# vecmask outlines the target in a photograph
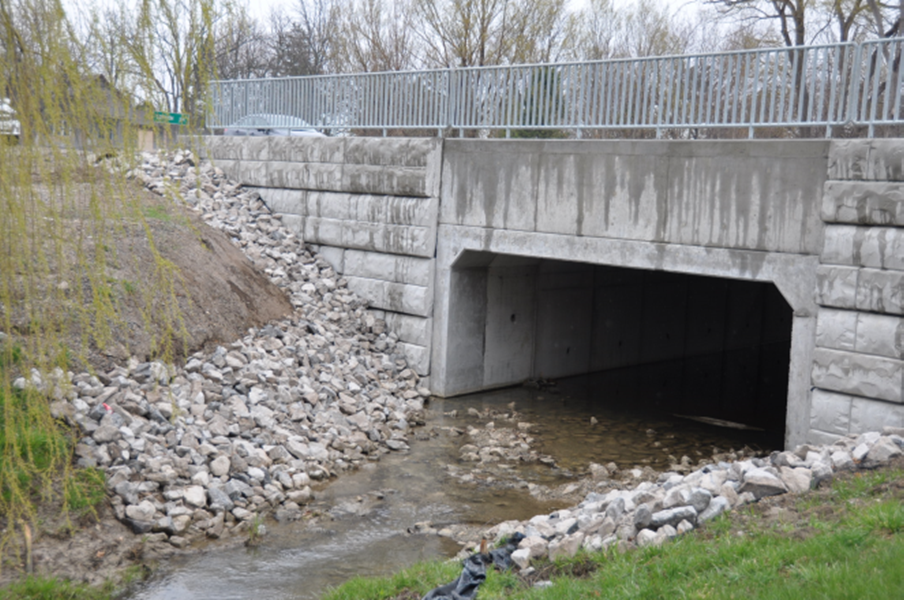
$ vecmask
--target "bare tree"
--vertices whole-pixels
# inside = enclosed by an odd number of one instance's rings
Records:
[[[290,15],[276,8],[270,15],[270,74],[276,76],[313,75],[335,72],[336,52],[336,42],[339,38],[341,15],[341,0],[299,0],[294,10]]]
[[[129,17],[124,7],[109,7],[93,12],[83,45],[86,49],[87,63],[88,68],[104,77],[115,89],[126,90],[134,87],[137,70],[129,52],[129,47],[123,32],[130,30]]]
[[[165,108],[170,112],[183,112],[199,116],[203,110],[208,81],[213,73],[214,25],[222,15],[215,0],[141,0],[137,10],[126,25],[125,38],[128,42],[129,53],[140,76],[139,82],[142,95],[156,107]]]
[[[425,47],[425,58],[430,65],[463,67],[495,65],[517,62],[547,61],[558,59],[566,40],[573,31],[564,0],[415,0],[414,7],[420,22],[418,29]]]
[[[363,72],[396,71],[412,69],[421,66],[415,39],[415,17],[410,0],[359,0],[346,8],[346,12],[339,31],[341,51],[336,53],[342,57],[337,60],[337,69],[341,71]]]
[[[696,20],[684,17],[668,5],[654,0],[641,0],[634,5],[617,7],[613,0],[590,0],[575,19],[579,27],[574,39],[578,42],[568,49],[574,58],[588,60],[679,54],[704,48],[698,40],[707,37],[706,19],[701,16]]]
[[[268,33],[257,20],[250,16],[244,7],[235,7],[217,24],[214,45],[217,72],[216,76],[221,79],[233,79],[263,77],[268,75],[271,47]]]
[[[506,55],[508,26],[512,7],[508,0],[416,0],[415,8],[422,24],[418,29],[424,41],[427,62],[433,66],[460,67],[481,66],[501,63]]]
[[[805,45],[808,40],[808,18],[816,6],[814,0],[712,0],[711,3],[722,8],[723,12],[726,16],[733,16],[744,22],[766,22],[776,24],[783,44],[788,47]]]
[[[682,18],[666,5],[660,3],[655,0],[640,0],[622,15],[620,43],[616,48],[616,55],[632,57],[637,56],[658,56],[684,53],[692,49],[694,38],[694,23]]]
[[[589,0],[579,13],[577,17],[579,28],[573,45],[569,46],[570,58],[574,60],[600,60],[613,57],[621,29],[620,14],[616,9],[612,0]]]
[[[869,13],[869,0],[830,0],[830,4],[826,5],[825,9],[831,12],[833,22],[837,27],[837,41],[842,42],[852,41],[854,32]]]
[[[880,3],[876,0],[866,0],[875,30],[879,37],[889,38],[901,35],[902,29],[902,23],[904,23],[904,0],[900,0],[897,5]]]
[[[507,60],[512,63],[553,62],[560,60],[564,56],[566,48],[576,33],[576,17],[567,10],[565,0],[521,0],[514,3],[508,31]]]

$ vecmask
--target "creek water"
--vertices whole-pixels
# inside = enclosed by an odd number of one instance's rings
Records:
[[[716,427],[672,415],[682,400],[668,397],[668,390],[651,394],[647,383],[656,378],[656,366],[563,379],[550,386],[508,388],[454,399],[432,399],[427,406],[427,431],[439,432],[428,439],[411,439],[409,452],[388,454],[315,490],[316,500],[311,508],[328,515],[311,521],[285,524],[266,522],[267,533],[258,547],[250,549],[240,545],[212,546],[170,561],[129,597],[135,600],[317,599],[327,589],[355,576],[386,575],[419,561],[453,556],[461,548],[443,536],[406,533],[414,523],[429,521],[436,527],[460,523],[490,526],[508,519],[525,519],[563,507],[562,503],[538,501],[524,489],[530,482],[550,486],[566,483],[586,473],[589,463],[616,463],[622,469],[645,465],[664,471],[674,459],[687,454],[694,462],[713,453],[749,445],[765,450],[780,447],[781,434]],[[474,485],[449,476],[448,465],[467,472],[469,464],[459,462],[459,450],[469,436],[449,434],[448,429],[485,426],[487,419],[467,410],[510,412],[513,401],[520,421],[531,422],[537,450],[555,458],[555,466],[536,464],[512,467],[511,474],[521,485]],[[497,422],[496,427],[513,425]]]

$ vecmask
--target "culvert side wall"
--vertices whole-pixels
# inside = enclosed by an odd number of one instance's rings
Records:
[[[472,265],[458,270],[453,276],[482,283],[480,288],[454,297],[468,297],[472,303],[464,312],[458,331],[467,326],[471,340],[481,340],[470,346],[459,335],[461,356],[468,360],[468,368],[458,371],[466,378],[482,372],[484,389],[531,379],[549,379],[643,365],[657,365],[655,372],[672,374],[658,378],[654,385],[667,390],[671,412],[702,415],[747,423],[782,433],[788,385],[792,323],[792,310],[773,284],[748,281],[497,255],[484,267]],[[600,398],[607,398],[607,390],[600,390]]]

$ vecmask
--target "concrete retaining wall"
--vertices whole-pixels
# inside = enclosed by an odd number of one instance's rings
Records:
[[[230,176],[256,189],[272,210],[283,215],[283,221],[319,251],[348,282],[349,287],[370,302],[371,306],[399,336],[410,364],[421,376],[428,376],[432,329],[434,264],[438,218],[441,141],[434,139],[243,137],[207,137],[207,155]]]
[[[819,195],[826,176],[827,141],[684,142],[626,141],[547,142],[447,140],[443,155],[442,224],[593,238],[637,240],[685,245],[818,255],[822,242]]]
[[[833,142],[822,208],[822,217],[826,224],[825,242],[820,257],[816,295],[819,305],[816,343],[812,371],[813,394],[808,439],[818,442],[829,441],[843,435],[904,423],[904,143],[900,140],[854,140]]]

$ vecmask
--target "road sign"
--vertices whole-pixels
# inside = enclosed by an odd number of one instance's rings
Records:
[[[154,122],[181,125],[186,125],[188,122],[188,118],[180,113],[156,112],[154,114]]]

